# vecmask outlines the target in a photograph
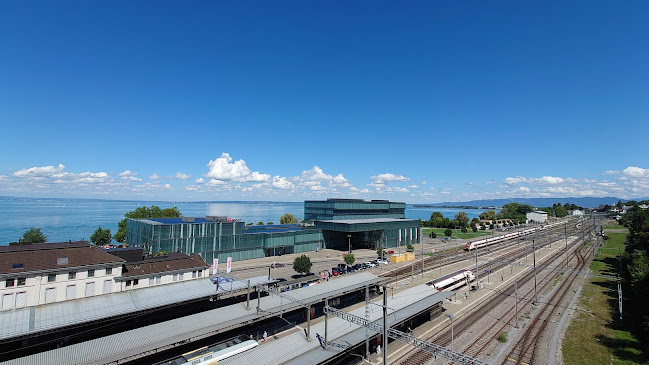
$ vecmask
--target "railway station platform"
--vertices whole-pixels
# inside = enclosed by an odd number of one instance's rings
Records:
[[[239,303],[147,326],[44,352],[11,360],[0,364],[91,364],[122,363],[167,350],[234,329],[299,309],[300,305],[274,295],[259,298],[261,311],[257,314],[256,301],[251,300],[250,309],[246,309],[246,302]],[[291,296],[305,303],[321,303],[326,299],[338,297],[361,290],[367,286],[374,286],[385,280],[369,273],[359,273],[338,278],[312,286],[291,291]]]
[[[311,325],[311,341],[307,340],[303,331],[299,331],[265,342],[260,342],[259,346],[244,353],[220,361],[219,363],[225,365],[245,364],[249,365],[260,364],[290,364],[294,365],[311,364],[326,364],[330,360],[344,355],[352,348],[362,345],[364,353],[365,329],[331,315],[328,320],[328,339],[330,343],[338,344],[349,348],[342,348],[331,344],[326,351],[316,337],[316,332],[324,341],[324,321]],[[424,284],[400,292],[388,297],[388,326],[393,327],[433,308],[438,308],[437,314],[441,313],[441,303],[453,293],[446,292],[437,292]],[[370,320],[382,324],[382,297],[371,301],[370,310]],[[365,318],[365,310],[363,306],[348,312],[354,315]],[[370,330],[369,334],[370,338],[376,338],[377,333]]]

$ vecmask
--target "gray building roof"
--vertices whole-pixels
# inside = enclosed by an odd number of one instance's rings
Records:
[[[308,342],[302,330],[265,343],[260,343],[259,347],[219,362],[224,365],[233,364],[259,365],[268,364],[316,364],[327,359],[344,350],[333,346],[324,351],[316,337],[317,332],[324,339],[324,321],[311,326],[312,340]],[[388,325],[391,326],[442,301],[452,295],[454,292],[438,292],[425,285],[420,285],[388,297]],[[353,345],[364,341],[364,328],[335,317],[330,317],[328,325],[328,341],[345,345],[347,341]],[[370,321],[382,323],[382,310],[380,306],[370,305]],[[366,310],[362,307],[348,312],[354,315],[364,317]],[[371,301],[382,306],[382,298]],[[374,335],[374,331],[370,331],[370,335]]]
[[[149,351],[218,333],[237,327],[244,323],[248,323],[275,316],[280,313],[296,309],[300,306],[278,296],[271,295],[261,298],[262,313],[257,314],[253,302],[249,311],[245,309],[245,303],[240,303],[120,333],[9,361],[5,364],[100,364],[125,359]],[[290,295],[303,301],[316,302],[380,282],[385,280],[369,273],[358,273],[290,292]]]
[[[203,278],[143,288],[67,301],[0,312],[0,339],[6,339],[31,334],[63,327],[135,312],[208,296],[215,294],[216,289],[214,284],[207,278]]]

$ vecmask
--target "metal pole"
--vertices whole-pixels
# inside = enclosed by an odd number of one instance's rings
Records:
[[[349,249],[349,253],[351,253],[351,235],[349,234],[346,236],[348,237]]]
[[[518,308],[517,304],[518,300],[517,293],[517,278],[515,278],[515,315],[516,313],[515,320],[515,328],[518,328]]]
[[[475,258],[476,272],[475,277],[476,275],[476,292],[479,288],[479,280],[478,263],[478,250],[476,247],[475,252]]]
[[[451,349],[452,350],[454,351],[454,339],[453,322],[453,315],[450,315],[451,323],[451,334],[452,338]]]
[[[538,302],[537,291],[537,283],[536,268],[535,249],[535,240],[533,240],[533,255],[534,275],[534,293],[535,299],[534,304],[537,304]]]
[[[383,333],[382,337],[383,343],[383,364],[386,365],[388,364],[388,351],[387,346],[388,342],[387,335],[387,288],[384,284],[383,287]]]
[[[421,227],[420,228],[420,238],[421,244],[422,266],[421,264],[422,271],[421,275],[423,280],[425,268],[424,265],[425,265],[424,258],[424,250],[423,235],[423,231]]]
[[[567,221],[564,227],[565,234],[566,254],[566,270],[570,269],[569,268],[569,264],[568,249],[568,244],[567,227]]]
[[[246,309],[249,310],[250,308],[249,304],[250,298],[250,280],[247,280],[247,302]]]
[[[260,287],[256,286],[257,300],[257,314],[261,313],[260,312],[260,293],[259,288]]]
[[[328,334],[328,315],[326,311],[325,314],[325,327],[324,342],[324,346],[325,350],[327,350]],[[325,302],[325,306],[329,305],[328,304],[326,299]]]
[[[365,296],[365,319],[369,322],[370,318],[369,307],[369,285],[366,285]],[[366,355],[366,359],[368,359],[368,361],[370,356],[369,341],[369,328],[365,326],[365,335]]]
[[[310,304],[307,308],[307,340],[311,342],[310,333],[311,313],[311,308]]]

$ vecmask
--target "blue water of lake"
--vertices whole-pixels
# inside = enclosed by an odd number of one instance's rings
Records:
[[[45,199],[10,197],[0,197],[0,245],[6,245],[19,239],[26,230],[32,227],[40,228],[47,237],[48,242],[88,239],[98,226],[110,229],[113,234],[117,231],[117,223],[124,218],[124,214],[141,206],[156,205],[163,209],[177,206],[183,215],[200,217],[208,215],[225,216],[241,219],[246,222],[273,222],[278,224],[280,217],[286,213],[290,213],[300,220],[305,216],[303,202],[183,202],[127,201],[76,199]],[[406,218],[428,220],[434,210],[451,219],[460,211],[465,211],[470,219],[477,217],[483,210],[444,208],[414,208],[408,204],[406,211]]]

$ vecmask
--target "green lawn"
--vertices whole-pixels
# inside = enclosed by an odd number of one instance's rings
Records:
[[[563,363],[568,364],[585,364],[589,365],[608,364],[649,364],[647,360],[643,358],[639,343],[628,331],[624,331],[619,322],[617,303],[617,283],[612,281],[592,278],[585,284],[578,302],[578,308],[567,330],[563,343]],[[618,271],[617,248],[624,248],[626,233],[608,233],[609,238],[605,243],[600,255],[593,262],[590,267],[593,273],[613,275]]]
[[[610,225],[605,225],[602,227],[606,230],[607,229],[625,229],[627,228],[621,225],[616,224],[612,224]]]
[[[452,237],[464,239],[468,239],[481,236],[488,235],[492,234],[490,232],[480,231],[474,233],[470,229],[467,233],[463,233],[458,229],[453,229]],[[447,229],[441,228],[427,228],[423,228],[423,235],[428,236],[432,230],[436,233],[438,238],[445,237],[443,232]]]

